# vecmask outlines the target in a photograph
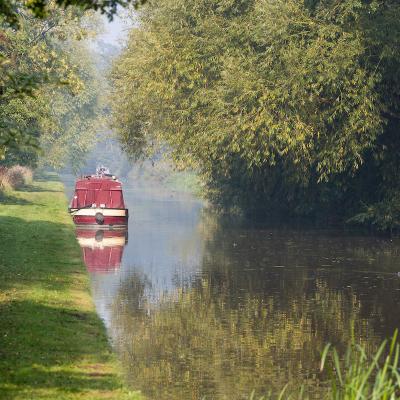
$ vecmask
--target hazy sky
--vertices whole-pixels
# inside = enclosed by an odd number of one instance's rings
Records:
[[[125,39],[129,30],[129,25],[125,19],[118,16],[115,16],[112,22],[108,21],[107,17],[102,16],[104,23],[104,33],[98,36],[98,39],[107,43],[121,46]]]

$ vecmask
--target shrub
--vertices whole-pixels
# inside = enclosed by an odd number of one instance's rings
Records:
[[[12,188],[16,189],[22,186],[31,182],[32,180],[32,172],[29,168],[17,165],[10,168],[7,173]]]
[[[347,221],[350,223],[356,223],[364,225],[369,225],[374,227],[381,231],[387,231],[400,230],[400,194],[398,191],[389,194],[383,201],[368,206],[364,206],[364,210]]]
[[[17,165],[10,168],[0,167],[0,191],[4,192],[7,190],[20,188],[22,186],[31,183],[33,176],[32,172],[29,168]]]
[[[0,167],[0,192],[3,192],[8,190],[11,189],[11,186],[8,175],[8,169],[5,167]]]

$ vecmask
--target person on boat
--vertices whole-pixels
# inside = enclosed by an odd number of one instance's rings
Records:
[[[96,168],[96,175],[111,175],[109,169],[103,166],[100,166]]]

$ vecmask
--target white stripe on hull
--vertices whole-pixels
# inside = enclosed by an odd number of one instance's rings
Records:
[[[101,242],[97,242],[96,239],[92,238],[79,238],[78,236],[78,241],[80,245],[80,246],[84,247],[99,248],[107,247],[124,246],[126,241],[125,237],[121,237],[103,238]]]
[[[100,213],[104,216],[121,217],[125,217],[127,214],[127,210],[123,209],[117,209],[97,208],[85,208],[81,209],[71,209],[70,211],[73,216],[91,216],[95,217],[96,213]]]

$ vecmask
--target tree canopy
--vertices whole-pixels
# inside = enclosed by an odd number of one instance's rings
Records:
[[[244,209],[258,209],[264,212],[279,211],[292,215],[315,215],[321,212],[347,218],[363,211],[363,204],[369,205],[365,218],[388,227],[400,222],[399,214],[384,221],[375,213],[378,208],[384,215],[394,208],[393,200],[400,187],[395,179],[398,170],[399,80],[400,6],[397,1],[327,0],[305,2],[301,0],[166,0],[144,7],[139,13],[137,26],[131,32],[128,45],[114,69],[114,121],[125,147],[136,157],[151,153],[157,144],[169,148],[178,166],[196,168],[207,184],[211,198],[220,203],[240,205]]]
[[[145,3],[147,0],[62,0],[30,0],[22,2],[18,0],[0,0],[0,16],[2,16],[7,24],[14,27],[18,27],[20,23],[19,15],[23,12],[27,11],[36,18],[48,18],[51,14],[55,5],[61,9],[65,9],[70,6],[79,8],[82,10],[92,10],[99,11],[103,14],[107,15],[110,20],[112,20],[117,11],[118,6],[125,7],[129,4],[132,4],[135,8],[140,5]]]
[[[90,145],[96,129],[94,121],[97,114],[97,100],[99,87],[96,74],[86,39],[95,32],[94,16],[87,17],[78,9],[60,10],[53,3],[51,16],[40,20],[27,13],[19,13],[19,30],[4,26],[0,34],[0,150],[1,164],[9,165],[17,163],[33,166],[37,165],[39,147],[42,151],[40,162],[59,168],[68,162],[77,167],[81,158]]]

